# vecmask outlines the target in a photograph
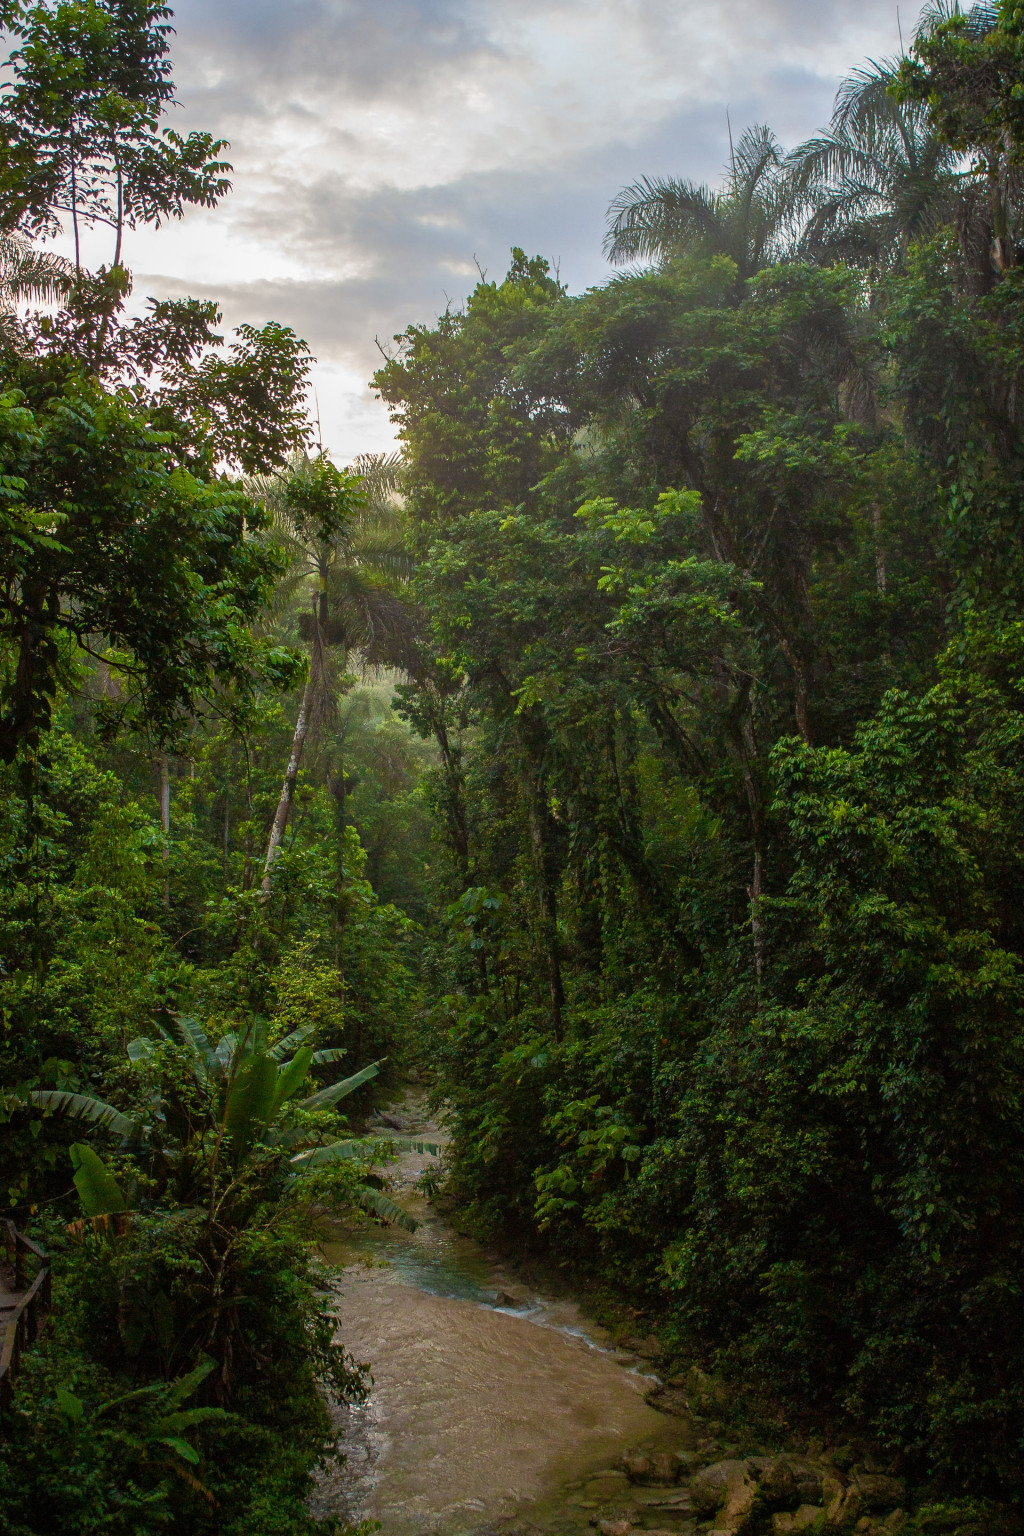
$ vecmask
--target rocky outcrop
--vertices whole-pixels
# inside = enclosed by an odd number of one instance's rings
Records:
[[[773,1536],[792,1536],[816,1528],[851,1529],[863,1520],[865,1530],[879,1528],[879,1517],[900,1515],[886,1522],[886,1529],[897,1529],[902,1520],[902,1508],[906,1499],[905,1485],[899,1477],[855,1469],[848,1477],[829,1463],[798,1456],[781,1456],[723,1460],[706,1467],[692,1477],[690,1488],[694,1511],[714,1521],[714,1536],[740,1536],[770,1514]]]
[[[752,1460],[729,1460],[713,1464],[694,1475],[689,1486],[694,1512],[715,1516],[715,1530],[734,1536],[751,1526],[757,1507],[757,1470]]]

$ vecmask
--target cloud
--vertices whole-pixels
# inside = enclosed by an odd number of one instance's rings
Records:
[[[130,254],[139,280],[157,291],[216,293],[230,323],[276,317],[300,330],[322,362],[327,435],[346,456],[364,446],[345,434],[388,431],[364,384],[380,357],[373,342],[463,300],[476,278],[475,260],[500,277],[512,243],[549,256],[574,291],[607,274],[600,252],[606,206],[619,187],[642,174],[674,173],[715,180],[727,159],[726,107],[736,130],[751,121],[769,121],[785,143],[805,137],[825,120],[838,77],[866,56],[893,53],[897,38],[893,0],[734,0],[454,0],[180,0],[173,48],[182,126],[204,126],[231,140],[236,190],[217,212],[191,214],[180,228],[140,236]]]

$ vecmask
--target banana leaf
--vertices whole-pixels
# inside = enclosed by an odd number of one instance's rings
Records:
[[[267,1119],[271,1122],[286,1102],[298,1091],[308,1074],[314,1053],[312,1047],[305,1047],[298,1050],[290,1062],[278,1067],[275,1092]]]
[[[419,1223],[395,1202],[381,1192],[365,1185],[358,1185],[353,1192],[359,1204],[381,1219],[410,1232],[417,1231]]]
[[[184,1044],[189,1047],[204,1065],[209,1076],[216,1077],[220,1075],[218,1059],[203,1029],[195,1019],[181,1015],[171,1015],[176,1033]]]
[[[63,1115],[92,1124],[125,1137],[134,1136],[137,1130],[137,1123],[112,1106],[92,1096],[57,1090],[32,1090],[27,1096],[29,1102],[56,1115]]]
[[[291,1032],[268,1050],[267,1054],[276,1061],[283,1061],[288,1054],[298,1049],[309,1037],[314,1031],[314,1027],[310,1025],[304,1025]]]
[[[324,1065],[333,1063],[338,1061],[348,1054],[346,1048],[335,1047],[319,1049],[315,1052],[312,1059],[314,1065]]]
[[[300,1170],[305,1170],[328,1165],[332,1162],[357,1159],[373,1159],[379,1145],[376,1141],[355,1138],[336,1142],[298,1153],[290,1159],[292,1166]]]
[[[128,1204],[117,1182],[93,1148],[85,1144],[73,1144],[69,1150],[74,1170],[74,1183],[86,1215],[91,1218],[124,1212],[128,1209]]]
[[[424,1155],[440,1156],[445,1149],[441,1144],[399,1134],[388,1134],[387,1139],[393,1142],[404,1150]]]
[[[235,1075],[229,1086],[225,1108],[225,1127],[232,1141],[236,1160],[244,1156],[252,1143],[265,1130],[274,1100],[278,1076],[276,1064],[265,1055],[258,1055],[247,1061]]]
[[[216,1368],[216,1363],[209,1359],[204,1361],[190,1372],[174,1380],[170,1386],[169,1397],[171,1402],[177,1404],[186,1400]]]
[[[300,1108],[315,1110],[329,1107],[378,1075],[381,1066],[386,1057],[370,1064],[354,1075],[321,1090],[300,1102]]]

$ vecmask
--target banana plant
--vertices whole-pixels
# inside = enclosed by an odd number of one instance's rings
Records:
[[[31,1091],[27,1099],[39,1108],[89,1124],[120,1137],[123,1148],[161,1153],[167,1162],[167,1138],[180,1147],[179,1167],[188,1170],[203,1166],[212,1190],[220,1179],[237,1180],[269,1156],[289,1179],[339,1160],[375,1158],[380,1140],[327,1135],[312,1114],[329,1109],[378,1075],[382,1061],[373,1062],[354,1074],[304,1096],[299,1096],[312,1067],[336,1063],[344,1053],[340,1048],[316,1049],[309,1041],[314,1029],[306,1025],[271,1045],[264,1025],[256,1020],[239,1034],[227,1034],[214,1046],[195,1018],[168,1014],[156,1019],[161,1040],[184,1048],[194,1091],[185,1095],[173,1087],[156,1089],[146,1112],[133,1117],[92,1096],[51,1089]],[[95,1218],[128,1210],[128,1199],[95,1151],[82,1143],[71,1148],[76,1187],[87,1215]],[[396,1202],[368,1184],[357,1184],[352,1194],[373,1215],[411,1231],[418,1225]],[[155,1061],[159,1041],[143,1036],[128,1044],[128,1058],[138,1066]],[[429,1142],[389,1135],[388,1139],[413,1150],[435,1154],[440,1148]]]
[[[205,1423],[216,1420],[224,1421],[229,1417],[222,1408],[211,1406],[184,1407],[186,1402],[215,1368],[215,1361],[204,1361],[194,1370],[169,1382],[159,1382],[112,1399],[90,1410],[82,1399],[68,1388],[58,1386],[55,1394],[57,1411],[73,1430],[87,1424],[93,1428],[110,1410],[132,1408],[136,1426],[131,1436],[152,1451],[160,1453],[172,1452],[174,1457],[194,1466],[200,1463],[200,1455],[187,1437],[188,1432]],[[198,1487],[192,1476],[181,1471],[174,1460],[167,1460],[167,1469]]]

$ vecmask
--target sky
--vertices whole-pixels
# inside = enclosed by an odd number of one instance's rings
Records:
[[[298,330],[318,359],[313,372],[324,444],[338,462],[392,446],[393,429],[368,380],[396,333],[462,303],[483,270],[490,279],[503,277],[513,244],[547,257],[573,293],[602,282],[611,272],[600,251],[608,204],[621,187],[642,175],[672,174],[715,182],[728,159],[727,111],[735,133],[751,122],[767,122],[786,146],[798,143],[826,122],[837,82],[852,66],[898,51],[898,14],[894,0],[371,0],[178,0],[172,49],[178,100],[171,124],[180,131],[203,127],[230,141],[234,189],[215,211],[193,211],[179,224],[129,236],[125,254],[140,294],[213,296],[222,304],[226,326],[275,319]],[[914,11],[902,15],[905,34],[913,27]]]

